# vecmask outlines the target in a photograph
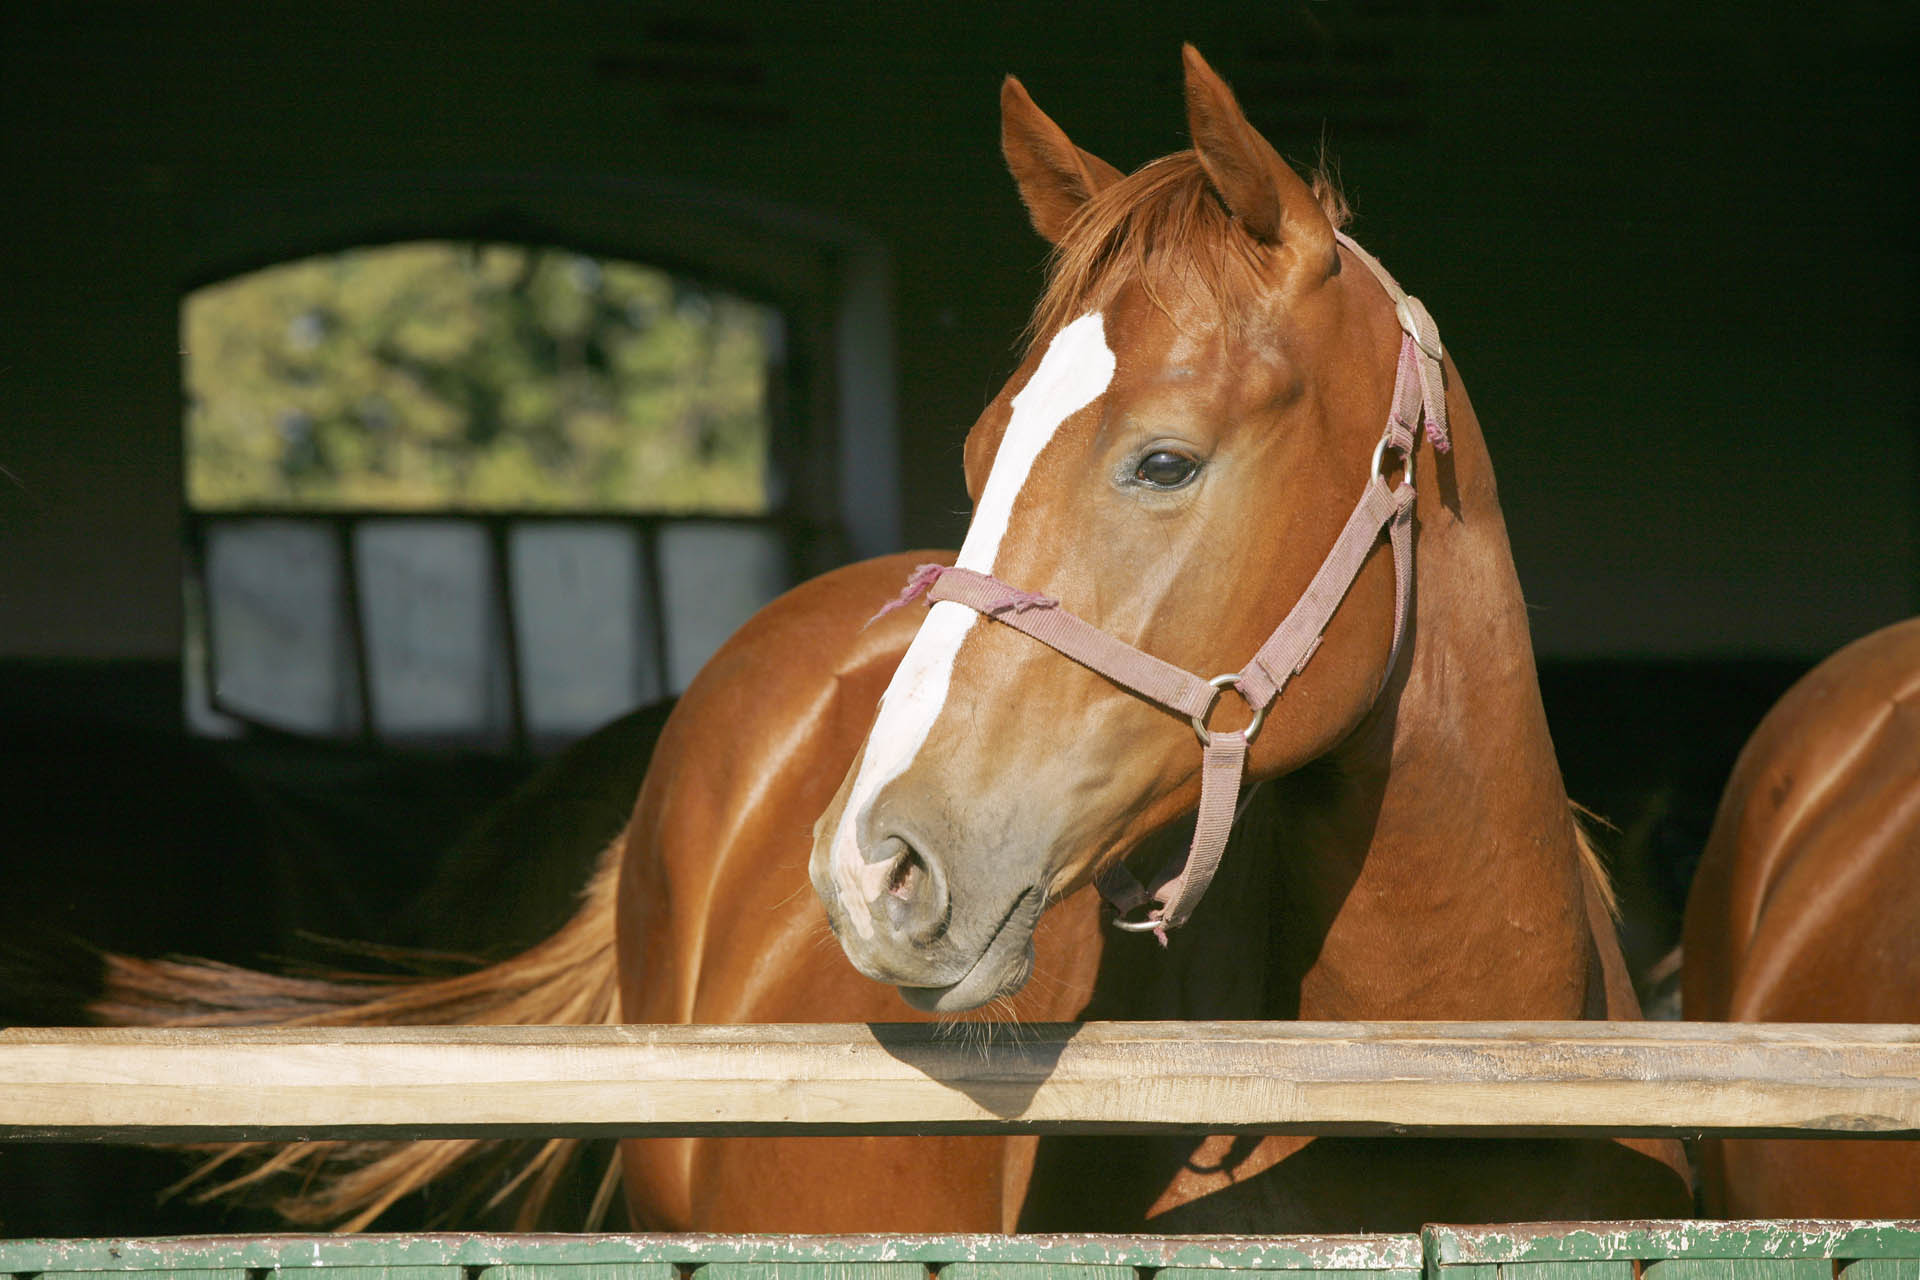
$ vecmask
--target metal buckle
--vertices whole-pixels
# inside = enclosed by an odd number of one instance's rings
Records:
[[[1413,339],[1423,354],[1435,361],[1442,359],[1443,351],[1438,338],[1437,327],[1424,306],[1417,298],[1407,295],[1398,300],[1395,305],[1396,316],[1403,331]],[[1430,346],[1428,335],[1433,335]]]
[[[1215,692],[1206,709],[1199,715],[1190,717],[1192,725],[1203,748],[1211,746],[1213,736],[1204,723],[1219,700],[1220,692],[1228,688],[1234,688],[1237,693],[1240,676],[1237,672],[1218,675],[1208,680]],[[1253,710],[1252,718],[1243,732],[1247,743],[1251,744],[1259,732],[1271,704],[1254,707],[1249,698],[1248,704]]]
[[[1370,477],[1387,478],[1382,468],[1389,447],[1402,457],[1402,485],[1411,486],[1414,482],[1414,460],[1415,448],[1411,443],[1403,449],[1393,445],[1391,439],[1391,429],[1379,439],[1373,452],[1370,467]]]

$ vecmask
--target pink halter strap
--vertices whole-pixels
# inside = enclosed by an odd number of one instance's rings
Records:
[[[1026,634],[1169,711],[1189,717],[1203,749],[1201,794],[1190,848],[1144,886],[1118,861],[1097,876],[1099,889],[1116,910],[1120,929],[1155,933],[1164,945],[1167,931],[1186,922],[1216,872],[1237,813],[1247,751],[1287,683],[1303,670],[1317,649],[1328,624],[1384,531],[1392,545],[1396,590],[1393,644],[1382,687],[1395,668],[1405,632],[1413,571],[1413,453],[1421,428],[1436,451],[1450,449],[1438,331],[1423,305],[1403,291],[1381,265],[1342,232],[1338,239],[1375,275],[1392,299],[1403,331],[1391,408],[1358,501],[1328,555],[1291,610],[1244,668],[1209,680],[1152,656],[1088,624],[1050,598],[1014,588],[993,576],[957,567],[922,565],[883,614],[919,598],[957,602]],[[1223,689],[1234,687],[1255,713],[1245,730],[1212,733],[1204,723]],[[1390,453],[1402,458],[1402,483],[1389,486],[1384,469]],[[1129,913],[1152,904],[1144,919],[1128,919]]]

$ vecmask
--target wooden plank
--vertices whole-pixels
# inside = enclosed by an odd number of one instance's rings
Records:
[[[679,1268],[715,1263],[913,1262],[922,1270],[964,1263],[1037,1263],[1148,1269],[1183,1267],[1220,1274],[1221,1269],[1415,1274],[1421,1266],[1421,1240],[1413,1235],[1254,1236],[1250,1237],[1091,1235],[1012,1236],[964,1235],[737,1236],[649,1234],[537,1235],[412,1234],[408,1235],[231,1236],[151,1239],[0,1241],[0,1275],[56,1272],[143,1273],[194,1267],[230,1271],[269,1272],[293,1265],[337,1275],[337,1268],[415,1266],[481,1269],[485,1280],[504,1268],[608,1267],[621,1270],[662,1264]]]
[[[1914,1258],[1886,1258],[1864,1259],[1848,1263],[1840,1270],[1840,1280],[1920,1280],[1920,1250]]]
[[[282,1266],[276,1271],[276,1280],[465,1280],[465,1269],[457,1266],[405,1265],[376,1265],[357,1265],[318,1267]]]
[[[1920,1136],[1920,1026],[1562,1023],[1117,1023],[1022,1026],[986,1041],[922,1025],[335,1028],[321,1029],[13,1029],[0,1032],[0,1138],[137,1140],[897,1132],[1056,1133],[1241,1131],[1338,1134]]]
[[[1684,1258],[1650,1261],[1643,1267],[1643,1280],[1834,1280],[1833,1260],[1825,1258],[1768,1258],[1702,1259]]]
[[[416,1236],[211,1237],[157,1240],[0,1241],[0,1274],[58,1280],[209,1280],[241,1280],[250,1274],[277,1273],[281,1280],[416,1280],[478,1273],[477,1280],[667,1280],[694,1271],[704,1280],[925,1280],[931,1270],[939,1280],[1133,1280],[1145,1271],[1155,1280],[1309,1280],[1303,1273],[1340,1274],[1341,1280],[1420,1280],[1421,1241],[1411,1236],[1196,1237],[1057,1236],[745,1237],[644,1235],[550,1236],[420,1235]],[[1920,1223],[1783,1222],[1550,1224],[1428,1229],[1429,1280],[1571,1280],[1631,1275],[1636,1261],[1644,1261],[1645,1280],[1826,1280],[1838,1265],[1845,1280],[1920,1280]],[[1847,1248],[1888,1251],[1883,1257],[1849,1258]],[[1502,1262],[1458,1261],[1467,1255],[1503,1255]]]
[[[1506,1263],[1499,1266],[1499,1280],[1635,1280],[1635,1263],[1629,1259],[1595,1259],[1591,1260]]]
[[[901,1262],[820,1261],[816,1262],[721,1262],[703,1264],[694,1268],[688,1280],[929,1280],[930,1272],[926,1264]]]
[[[583,1263],[554,1261],[522,1262],[488,1266],[480,1270],[474,1280],[680,1280],[680,1268],[672,1261],[635,1261]],[[310,1280],[329,1280],[324,1275]]]
[[[1507,1275],[1511,1264],[1604,1259],[1637,1260],[1651,1265],[1662,1259],[1782,1260],[1819,1259],[1826,1275],[1831,1273],[1830,1259],[1906,1259],[1920,1257],[1920,1221],[1778,1220],[1720,1222],[1681,1220],[1587,1223],[1545,1223],[1466,1227],[1434,1226],[1423,1233],[1431,1273],[1453,1280],[1456,1267],[1498,1264]]]
[[[1139,1271],[1133,1267],[1068,1263],[1026,1262],[956,1262],[939,1268],[938,1280],[1140,1280]],[[1270,1274],[1234,1271],[1230,1280],[1244,1280],[1249,1276]],[[1225,1280],[1220,1272],[1202,1273],[1210,1280]],[[1170,1271],[1159,1271],[1156,1280],[1166,1280]]]
[[[1225,1269],[1209,1269],[1182,1267],[1169,1267],[1154,1272],[1152,1280],[1307,1280],[1302,1271],[1315,1272],[1319,1268],[1281,1269],[1232,1267]],[[1338,1270],[1339,1280],[1420,1280],[1421,1272],[1418,1268],[1400,1270]],[[940,1280],[946,1280],[948,1269],[943,1269]]]

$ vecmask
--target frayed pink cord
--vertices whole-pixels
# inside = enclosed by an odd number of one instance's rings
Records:
[[[1054,608],[1059,605],[1057,599],[1000,584],[1007,590],[1007,598],[993,605],[990,612],[994,614],[1009,612],[1019,613],[1034,608]]]
[[[938,563],[926,563],[915,568],[903,589],[897,597],[883,605],[879,611],[868,620],[867,626],[891,613],[912,603],[928,592],[949,567]]]
[[[1404,428],[1410,437],[1421,435],[1421,428],[1436,452],[1445,453],[1451,451],[1451,442],[1445,422],[1425,400],[1423,395],[1417,422],[1408,422],[1396,409],[1390,416]],[[1396,398],[1400,387],[1422,386],[1420,364],[1421,354],[1417,344],[1409,334],[1403,338],[1396,378]]]
[[[898,596],[884,605],[865,625],[869,625],[896,610],[909,605],[927,594],[944,574],[955,567],[934,563],[917,566]],[[1006,597],[994,603],[988,613],[997,614],[1011,611],[1017,613],[1036,608],[1053,608],[1058,606],[1058,600],[1037,593],[1027,592],[995,580],[990,580],[1004,591]]]

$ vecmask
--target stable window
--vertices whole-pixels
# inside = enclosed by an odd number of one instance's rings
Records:
[[[426,241],[355,249],[282,264],[195,290],[182,316],[189,549],[187,667],[191,721],[201,732],[231,734],[253,727],[327,739],[508,749],[558,746],[630,708],[680,690],[728,633],[794,578],[798,525],[788,508],[778,445],[786,396],[785,325],[779,311],[652,267],[543,246]]]

